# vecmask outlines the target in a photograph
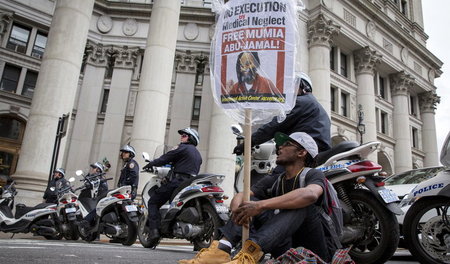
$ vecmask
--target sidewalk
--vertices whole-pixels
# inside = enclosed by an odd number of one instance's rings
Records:
[[[179,239],[163,239],[160,243],[160,245],[170,245],[177,246],[175,245],[187,246],[192,245],[187,240]],[[42,236],[35,236],[34,237],[32,233],[25,233],[27,234],[19,233],[15,233],[13,239],[26,239],[43,240],[47,240]],[[13,234],[14,233],[6,233],[0,232],[0,239],[10,239]],[[104,235],[101,235],[99,241],[108,243],[110,239]],[[137,239],[135,243],[136,244],[140,244],[139,239]],[[80,238],[79,241],[83,241]]]

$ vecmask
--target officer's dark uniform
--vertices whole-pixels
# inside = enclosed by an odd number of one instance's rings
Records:
[[[125,163],[121,171],[120,178],[119,177],[118,187],[129,185],[132,187],[132,199],[135,199],[137,193],[137,189],[139,180],[139,166],[137,162],[133,159],[131,159]]]
[[[168,152],[157,159],[154,160],[147,164],[148,167],[161,166],[171,163],[173,167],[172,171],[173,175],[171,180],[161,186],[160,188],[156,189],[154,195],[152,195],[148,203],[149,219],[149,225],[150,229],[159,229],[161,220],[160,218],[159,208],[169,200],[174,190],[185,180],[198,174],[202,161],[201,155],[194,145],[186,143],[181,143],[177,148]]]
[[[43,198],[44,199],[46,203],[58,203],[57,195],[57,191],[56,187],[58,182],[61,181],[62,181],[61,185],[62,184],[66,185],[68,181],[63,178],[58,178],[60,179],[53,178],[48,185],[47,189],[45,191]],[[53,191],[49,188],[53,187],[55,188]]]

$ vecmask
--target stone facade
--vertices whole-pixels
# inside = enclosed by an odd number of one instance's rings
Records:
[[[107,158],[112,166],[107,174],[117,180],[122,164],[118,157],[120,145],[131,143],[139,152],[146,151],[152,153],[162,144],[177,145],[179,138],[176,130],[189,126],[198,129],[202,141],[198,146],[204,160],[201,172],[213,172],[226,175],[225,189],[231,196],[234,171],[234,157],[231,153],[236,140],[229,127],[233,122],[213,102],[209,69],[210,45],[214,30],[215,16],[211,11],[210,1],[190,0],[180,1],[143,0],[127,1],[90,0],[81,7],[69,0],[37,0],[33,1],[7,0],[0,3],[0,75],[5,83],[12,78],[17,88],[12,90],[3,85],[0,89],[0,116],[23,124],[18,140],[0,139],[0,154],[10,153],[12,158],[10,171],[18,183],[18,187],[30,197],[40,197],[48,176],[58,117],[69,112],[70,117],[66,135],[62,140],[57,165],[67,168],[68,174],[73,174],[76,169],[86,169],[89,163]],[[439,101],[433,79],[441,75],[442,62],[427,50],[420,1],[407,1],[407,10],[392,1],[377,0],[361,1],[304,0],[306,10],[299,12],[299,39],[296,69],[309,73],[314,85],[313,92],[331,116],[333,145],[345,140],[361,140],[357,128],[359,115],[364,117],[365,133],[361,136],[364,142],[375,140],[381,141],[381,148],[372,158],[380,163],[389,174],[417,167],[438,165],[434,112]],[[28,32],[26,43],[14,39],[12,32]],[[46,41],[44,56],[39,51],[39,45],[44,37]],[[148,176],[143,174],[141,178],[141,188]],[[138,162],[143,166],[143,160],[138,156]],[[38,75],[37,81],[31,77]]]

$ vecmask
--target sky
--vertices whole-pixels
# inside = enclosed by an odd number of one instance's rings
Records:
[[[424,21],[424,29],[429,38],[426,45],[428,49],[444,63],[441,69],[443,73],[440,77],[435,79],[435,85],[437,88],[437,93],[440,98],[440,104],[437,105],[436,116],[436,124],[438,151],[440,152],[444,140],[447,134],[450,130],[450,30],[446,27],[450,26],[450,0],[422,0],[422,4]]]

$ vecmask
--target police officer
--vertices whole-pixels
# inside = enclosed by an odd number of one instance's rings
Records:
[[[120,178],[119,177],[118,187],[129,185],[132,187],[132,199],[136,199],[135,198],[137,194],[137,190],[139,179],[139,166],[137,162],[133,159],[136,154],[135,149],[131,146],[127,144],[123,146],[120,150],[120,157],[125,163],[121,171]]]
[[[66,181],[64,178],[65,174],[65,170],[62,168],[58,168],[54,170],[53,174],[53,178],[49,183],[43,197],[45,203],[57,203],[57,189],[56,191],[57,182],[61,180]],[[51,190],[52,186],[55,189]]]
[[[105,173],[105,166],[100,162],[97,162],[90,164],[90,168],[89,173],[85,176],[88,177],[93,176],[97,176],[101,178],[103,178],[103,174]],[[97,197],[105,197],[108,191],[108,185],[106,181],[102,181],[100,184],[97,195]],[[95,198],[91,196],[91,190],[89,189],[83,189],[80,193],[79,197],[82,198]]]
[[[200,154],[196,147],[199,143],[199,133],[194,129],[189,127],[178,131],[181,136],[180,143],[176,149],[170,151],[156,159],[148,163],[143,169],[147,171],[152,171],[152,166],[162,166],[171,163],[172,165],[171,175],[170,179],[159,187],[151,197],[148,203],[149,218],[148,222],[149,226],[149,240],[156,241],[161,237],[159,232],[161,219],[159,208],[169,200],[174,190],[184,181],[198,174],[202,161],[201,155]]]

